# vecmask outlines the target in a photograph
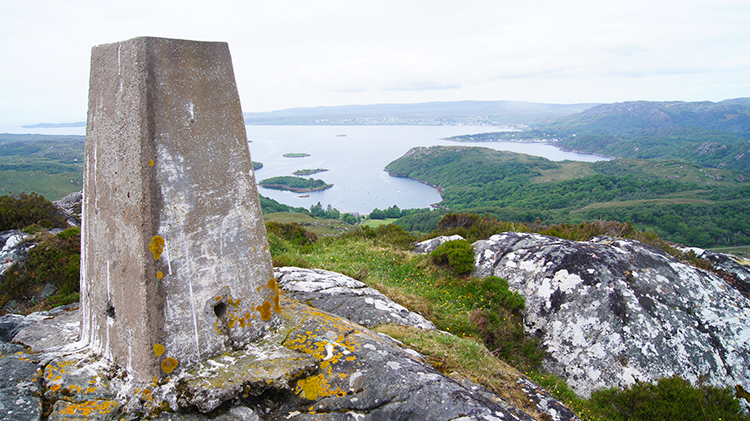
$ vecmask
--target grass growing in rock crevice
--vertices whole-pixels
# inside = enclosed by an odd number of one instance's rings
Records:
[[[681,419],[700,420],[716,419],[749,421],[750,417],[743,413],[731,390],[701,385],[695,386],[680,378],[663,379],[655,384],[640,383],[626,389],[611,389],[595,392],[591,399],[581,398],[569,389],[562,379],[538,370],[544,355],[539,349],[537,341],[525,334],[523,327],[523,297],[508,290],[505,280],[494,277],[480,279],[457,275],[451,267],[436,265],[430,255],[417,255],[408,251],[415,237],[395,226],[384,225],[377,228],[362,228],[342,236],[322,238],[312,244],[299,247],[282,238],[269,234],[274,262],[301,262],[306,267],[314,267],[342,273],[363,281],[413,311],[420,313],[450,335],[393,325],[381,326],[377,330],[393,337],[426,356],[427,362],[443,372],[456,378],[467,378],[492,390],[539,420],[548,419],[548,415],[539,413],[516,387],[515,380],[523,372],[569,407],[584,421],[602,421]],[[610,235],[628,234],[628,225],[593,224],[577,226],[558,226],[544,234],[566,237],[606,233]],[[684,412],[664,412],[661,407],[684,408]]]

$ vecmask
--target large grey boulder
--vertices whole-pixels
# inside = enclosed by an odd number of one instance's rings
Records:
[[[598,388],[627,386],[637,381],[651,381],[676,374],[694,383],[705,378],[711,384],[721,387],[739,385],[750,388],[750,303],[744,293],[746,278],[735,277],[736,282],[728,282],[712,273],[678,261],[660,250],[633,240],[599,237],[587,242],[577,242],[527,233],[503,233],[474,244],[477,262],[476,276],[496,275],[507,280],[511,289],[522,294],[526,300],[526,331],[541,338],[549,357],[543,362],[546,369],[565,379],[569,386],[580,395],[588,396]]]

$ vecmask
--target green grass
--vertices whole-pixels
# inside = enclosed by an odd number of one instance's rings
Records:
[[[709,250],[716,252],[730,254],[746,259],[750,260],[750,246],[741,246],[739,247],[728,247],[712,248]],[[750,266],[750,261],[747,261],[742,263]]]
[[[339,235],[343,233],[355,230],[356,227],[338,219],[327,219],[315,218],[307,214],[288,212],[277,212],[264,215],[264,220],[267,222],[290,223],[297,223],[303,226],[307,230],[314,233],[319,237],[323,237]]]
[[[359,224],[361,225],[375,228],[382,225],[387,225],[392,223],[396,221],[398,218],[388,218],[384,219],[368,219]]]
[[[51,201],[58,200],[71,193],[82,190],[82,177],[81,173],[71,173],[67,172],[54,174],[50,174],[43,171],[0,171],[0,194],[14,194],[24,192],[29,193],[34,192],[42,196]]]

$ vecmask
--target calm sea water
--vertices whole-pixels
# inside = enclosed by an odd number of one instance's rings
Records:
[[[403,178],[390,177],[384,170],[385,166],[416,146],[449,145],[477,146],[528,154],[555,160],[597,161],[607,159],[591,155],[564,152],[550,145],[497,142],[460,143],[440,140],[451,136],[496,131],[500,129],[485,126],[267,126],[246,125],[252,159],[263,163],[264,167],[255,173],[258,181],[269,177],[291,175],[295,170],[323,168],[329,170],[310,176],[334,185],[331,189],[319,192],[311,192],[307,196],[297,193],[259,188],[260,194],[291,206],[309,208],[319,202],[325,207],[329,204],[342,212],[369,214],[374,208],[385,209],[396,204],[400,209],[425,208],[442,200],[436,190],[419,182]],[[46,129],[22,129],[18,127],[9,127],[1,131],[16,133],[71,134],[85,135],[85,127]],[[281,155],[294,152],[311,154],[305,158],[286,158]]]
[[[366,215],[375,208],[384,209],[396,204],[400,209],[425,208],[442,200],[436,190],[417,181],[389,176],[384,170],[387,164],[400,157],[414,146],[451,145],[479,146],[545,157],[551,160],[599,161],[607,158],[561,151],[550,145],[501,142],[456,143],[440,139],[451,136],[496,131],[498,128],[463,126],[264,126],[246,125],[252,159],[263,163],[264,167],[256,172],[257,181],[270,177],[290,175],[296,170],[321,168],[329,170],[312,176],[335,186],[324,191],[305,194],[259,188],[260,194],[291,206],[308,208],[320,202],[325,208],[329,204],[342,212],[356,212]],[[303,158],[284,158],[285,153],[307,153],[311,156]]]

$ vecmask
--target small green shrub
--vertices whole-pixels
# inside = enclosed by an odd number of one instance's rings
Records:
[[[456,274],[461,275],[471,273],[474,269],[475,262],[474,255],[474,251],[472,246],[467,240],[456,240],[446,242],[437,247],[431,254],[434,263],[438,265],[446,265],[451,267]]]
[[[42,196],[35,193],[27,194],[22,193],[12,196],[0,196],[0,231],[15,229],[21,229],[36,224],[44,228],[61,227],[65,227],[67,224],[65,220],[60,214],[56,207]]]
[[[268,222],[266,225],[267,232],[273,234],[298,246],[307,246],[315,243],[318,239],[317,235],[304,229],[302,226],[295,222],[290,223]]]
[[[659,379],[656,384],[641,382],[622,390],[613,388],[595,392],[592,396],[593,411],[601,414],[603,418],[615,421],[636,420],[672,420],[693,421],[715,420],[730,421],[748,420],[750,417],[743,413],[739,402],[730,389],[723,389],[710,386],[694,386],[687,381],[677,376]]]
[[[50,284],[54,285],[56,289],[55,294],[47,299],[49,305],[59,305],[68,304],[77,300],[78,296],[80,279],[80,228],[74,226],[56,235],[42,234],[42,238],[38,245],[30,250],[27,259],[20,266],[17,262],[6,271],[0,291],[0,306],[11,300],[15,300],[19,302],[27,302],[40,292],[45,285]]]
[[[499,358],[517,367],[532,369],[540,365],[545,356],[544,352],[539,349],[537,340],[528,336],[525,332],[523,324],[523,311],[525,307],[525,301],[522,295],[509,290],[507,280],[498,277],[490,276],[486,278],[472,278],[458,287],[462,296],[469,297],[474,297],[470,319],[479,336],[490,350]]]

